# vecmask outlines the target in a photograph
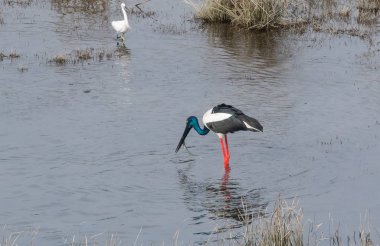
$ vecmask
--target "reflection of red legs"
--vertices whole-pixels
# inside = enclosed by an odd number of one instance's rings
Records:
[[[223,175],[222,182],[220,188],[220,189],[223,194],[224,200],[227,202],[229,202],[231,199],[231,195],[228,188],[229,184],[229,177],[230,169],[226,169],[225,172],[224,177]],[[229,207],[229,203],[227,203],[226,204],[227,209]]]
[[[229,160],[230,158],[228,146],[226,135],[222,135],[222,137],[220,137],[220,141],[222,149],[222,151],[224,159],[224,166],[225,170],[229,170]]]

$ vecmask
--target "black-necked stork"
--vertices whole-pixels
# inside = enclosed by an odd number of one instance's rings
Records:
[[[195,116],[191,116],[187,118],[186,127],[178,145],[175,151],[176,153],[184,143],[186,137],[193,127],[199,135],[204,135],[208,134],[210,130],[214,132],[218,135],[221,144],[224,161],[224,166],[226,170],[229,169],[229,163],[230,155],[228,145],[227,137],[227,133],[232,133],[236,131],[245,131],[262,132],[263,128],[261,124],[255,119],[246,115],[240,110],[232,106],[224,104],[220,104],[212,108],[206,112],[203,116],[203,123],[205,127],[202,129],[199,124],[198,120]]]

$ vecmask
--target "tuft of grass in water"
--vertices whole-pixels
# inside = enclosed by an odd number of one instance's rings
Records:
[[[4,57],[7,57],[4,53],[0,52],[0,61],[3,61]]]
[[[12,59],[19,58],[20,58],[20,54],[19,54],[15,51],[13,51],[7,56]]]
[[[100,245],[98,241],[104,241],[105,245],[106,246],[115,246],[122,245],[119,237],[117,234],[113,234],[107,235],[105,239],[99,239],[99,237],[103,236],[104,233],[102,233],[92,236],[89,237],[85,236],[77,241],[75,236],[73,236],[71,240],[66,240],[65,245],[76,246],[83,246],[96,245]]]
[[[68,61],[68,60],[65,55],[58,55],[56,56],[50,60],[49,61],[50,63],[54,63],[58,65],[64,65],[69,62]]]
[[[287,8],[287,0],[204,0],[203,4],[198,4],[190,0],[185,0],[185,2],[194,8],[196,13],[196,17],[207,22],[228,22],[241,27],[251,29],[266,29],[279,26]]]
[[[267,216],[262,215],[257,219],[253,219],[256,221],[247,221],[247,224],[244,235],[244,244],[242,245],[249,246],[274,245],[285,246],[304,246],[303,238],[304,234],[303,223],[303,216],[302,209],[298,206],[298,202],[293,201],[290,205],[284,200],[278,199],[274,206],[273,211]]]
[[[80,60],[88,60],[92,58],[91,53],[92,52],[88,49],[84,50],[77,50],[76,53],[76,57]]]

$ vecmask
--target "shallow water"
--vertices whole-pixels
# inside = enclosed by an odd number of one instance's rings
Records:
[[[3,235],[24,231],[18,242],[30,242],[34,231],[38,233],[32,241],[39,245],[62,245],[87,235],[90,240],[104,241],[108,233],[116,233],[125,244],[152,244],[171,243],[177,232],[179,242],[200,244],[239,234],[242,198],[254,215],[271,205],[280,193],[283,198],[299,197],[305,219],[325,224],[327,231],[331,216],[344,234],[358,230],[361,217],[368,209],[373,222],[379,217],[380,199],[376,198],[379,174],[380,120],[379,31],[370,41],[356,37],[316,33],[290,34],[278,32],[249,33],[229,29],[225,26],[201,26],[191,21],[191,10],[181,2],[152,1],[143,6],[145,10],[156,12],[152,17],[130,16],[131,29],[126,36],[126,47],[117,47],[109,22],[122,17],[116,1],[88,1],[88,5],[76,6],[74,1],[46,1],[33,1],[28,6],[0,4],[4,24],[0,24],[0,52],[8,54],[15,50],[22,57],[14,59],[4,58],[0,63],[0,185],[1,189],[0,222],[3,226]],[[239,132],[229,136],[231,156],[231,173],[225,173],[218,138],[212,134],[198,137],[195,132],[190,133],[186,142],[191,154],[182,149],[175,155],[175,149],[189,115],[201,116],[208,108],[223,102],[233,105],[259,120],[264,127],[264,133]],[[92,49],[92,59],[80,62],[75,56],[75,50]],[[70,54],[69,64],[59,65],[48,61],[61,54]],[[109,55],[100,59],[101,52]]]

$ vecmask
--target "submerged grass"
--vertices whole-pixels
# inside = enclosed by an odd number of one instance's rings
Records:
[[[0,52],[0,61],[3,61],[4,58],[8,58],[12,60],[13,59],[20,58],[21,55],[19,54],[15,51],[11,51],[8,55],[4,54],[6,53]]]
[[[68,61],[68,60],[65,55],[58,55],[49,60],[50,63],[54,63],[58,65],[63,65],[69,62]]]
[[[68,54],[59,54],[55,56],[48,60],[48,63],[59,65],[74,64],[83,64],[89,60],[94,61],[102,61],[105,57],[108,61],[109,60],[115,55],[111,52],[107,52],[106,50],[102,49],[96,50],[93,48],[88,48],[80,50],[75,50]]]

